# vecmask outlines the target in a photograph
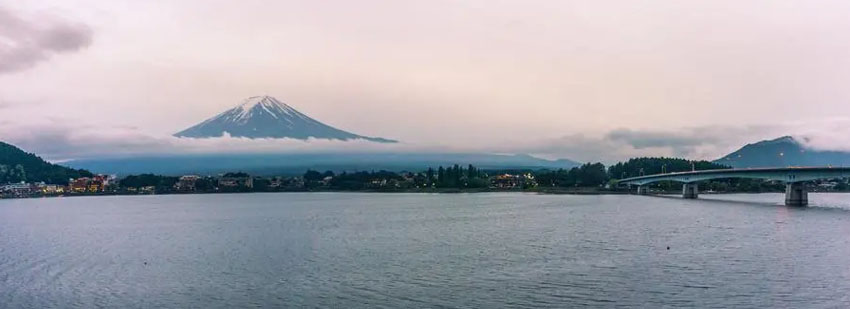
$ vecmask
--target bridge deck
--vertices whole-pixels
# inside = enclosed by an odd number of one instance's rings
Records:
[[[735,169],[720,169],[658,174],[622,179],[617,182],[621,183],[641,185],[662,181],[674,181],[686,183],[715,179],[734,178],[754,178],[783,181],[789,183],[808,181],[819,179],[842,178],[850,178],[850,167],[787,167],[783,168],[757,168]]]

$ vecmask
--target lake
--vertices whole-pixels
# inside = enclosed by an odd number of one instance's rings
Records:
[[[402,308],[419,307],[464,308],[538,308],[639,306],[644,307],[763,307],[785,308],[850,306],[850,194],[810,194],[810,208],[783,207],[783,194],[701,195],[699,200],[683,200],[675,197],[542,195],[515,193],[431,194],[312,193],[242,194],[86,197],[0,200],[0,307],[226,308],[239,307]]]

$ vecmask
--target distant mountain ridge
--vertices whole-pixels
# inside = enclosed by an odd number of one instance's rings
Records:
[[[334,128],[318,121],[298,111],[286,104],[270,96],[255,96],[247,99],[237,106],[221,113],[196,125],[174,134],[177,137],[200,138],[211,138],[229,135],[234,137],[257,138],[289,138],[305,140],[310,138],[336,140],[348,140],[361,139],[374,142],[385,143],[394,143],[398,141],[383,138],[363,136]]]
[[[713,162],[738,168],[804,166],[850,166],[850,153],[837,151],[823,151],[810,149],[789,135],[771,140],[766,140],[751,144],[747,144],[740,149]]]
[[[89,169],[96,172],[121,175],[151,173],[176,176],[186,174],[214,175],[226,172],[241,171],[260,176],[271,176],[302,175],[307,169],[341,171],[375,171],[379,170],[398,171],[421,171],[431,167],[472,164],[481,169],[566,169],[580,165],[574,161],[564,159],[556,160],[548,160],[526,155],[512,155],[455,153],[313,153],[302,154],[221,154],[157,156],[122,158],[77,160],[66,162],[69,166]]]
[[[24,151],[17,147],[0,141],[0,184],[7,183],[11,183],[24,181],[29,182],[43,182],[51,184],[66,184],[70,178],[89,177],[93,175],[90,172],[85,170],[78,170],[50,163],[35,155]]]

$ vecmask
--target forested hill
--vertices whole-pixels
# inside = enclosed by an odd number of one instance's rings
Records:
[[[668,173],[675,172],[682,172],[694,170],[726,169],[731,167],[707,161],[694,161],[676,158],[654,157],[643,157],[641,158],[634,158],[627,161],[618,163],[609,167],[608,174],[611,179],[618,179],[648,175],[658,174],[664,172]]]
[[[789,136],[786,136],[771,140],[766,140],[751,144],[746,145],[740,149],[715,161],[715,162],[739,168],[772,167],[803,166],[850,166],[850,152],[817,150],[809,148],[795,138]]]
[[[0,142],[0,184],[25,181],[26,182],[43,182],[51,184],[66,184],[70,178],[88,177],[93,176],[91,172],[84,170],[79,170],[65,167],[47,162],[35,155],[24,151],[12,145],[6,143]]]

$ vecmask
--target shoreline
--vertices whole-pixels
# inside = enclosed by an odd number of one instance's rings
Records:
[[[40,195],[21,197],[6,197],[0,198],[0,200],[25,199],[48,198],[75,197],[125,196],[145,196],[168,195],[193,195],[226,194],[269,193],[370,193],[393,194],[411,193],[428,194],[464,194],[487,193],[529,193],[545,195],[637,195],[633,191],[617,190],[601,190],[590,188],[569,189],[561,188],[555,189],[551,188],[539,189],[511,190],[485,189],[447,189],[421,190],[295,190],[273,191],[229,191],[207,192],[174,192],[145,194],[133,193],[94,193],[50,195]],[[700,192],[700,195],[743,194],[784,193],[779,191],[774,192]],[[677,191],[675,192],[654,192],[645,196],[656,196],[679,195],[682,193]],[[809,193],[850,193],[846,191],[813,191]]]

